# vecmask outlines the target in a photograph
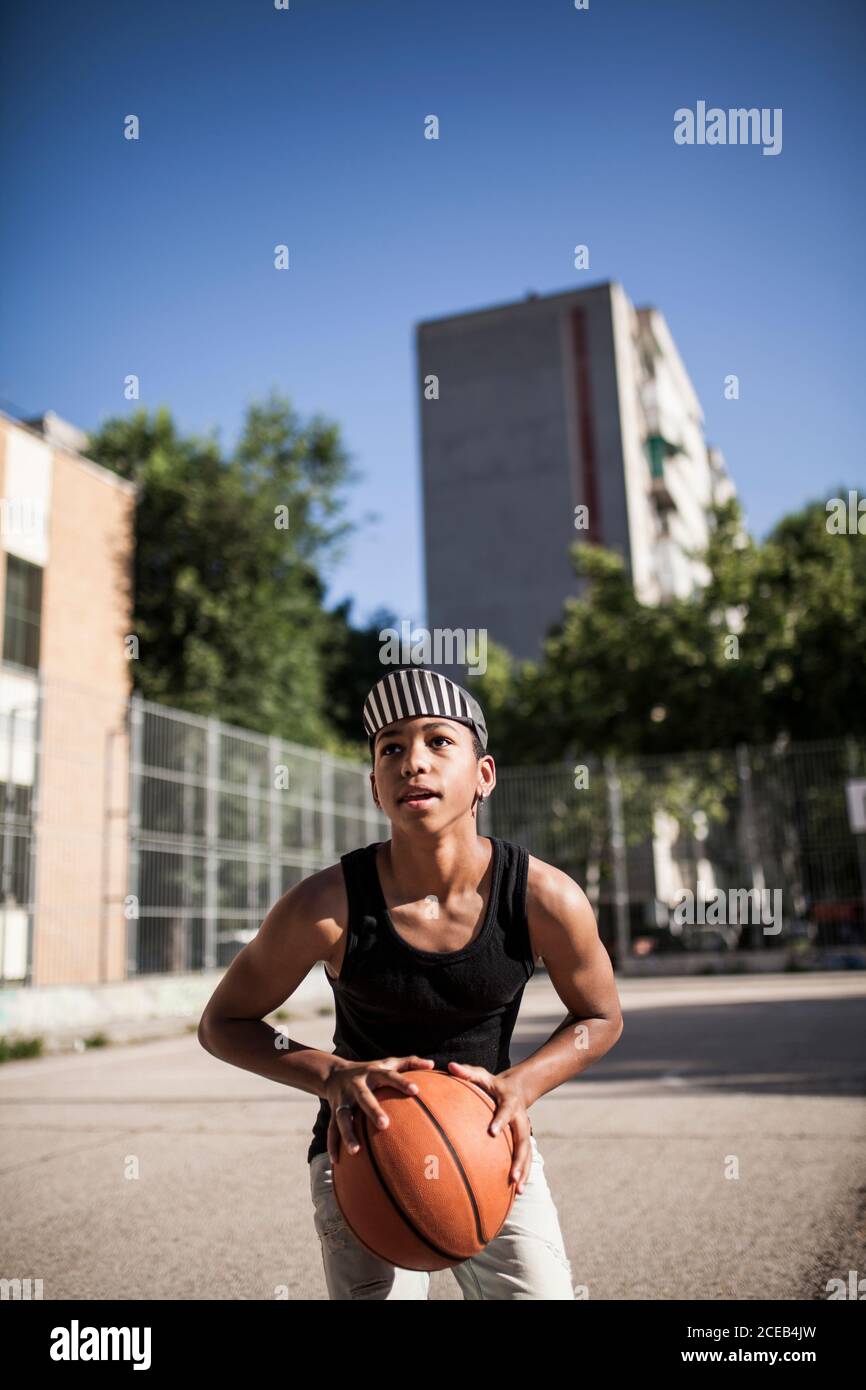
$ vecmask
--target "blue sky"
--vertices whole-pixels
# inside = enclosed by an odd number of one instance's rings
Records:
[[[289,394],[303,417],[318,411],[338,421],[362,481],[348,492],[348,517],[362,524],[343,561],[329,573],[329,604],[352,595],[358,623],[382,605],[424,623],[418,420],[413,391],[413,331],[418,320],[615,278],[636,304],[654,303],[664,312],[705,409],[708,435],[725,453],[753,531],[761,536],[781,514],[842,484],[865,487],[862,366],[866,358],[862,269],[865,5],[801,0],[628,0],[575,11],[572,0],[416,4],[408,0],[292,0],[287,12],[249,0],[25,5],[6,6],[0,47],[0,174],[3,182],[0,397],[10,414],[54,410],[85,429],[132,408],[121,392],[126,372],[140,374],[143,405],[169,404],[181,428],[235,441],[246,405],[275,387]],[[783,148],[774,158],[754,146],[676,146],[673,113],[700,100],[721,107],[783,108]],[[724,401],[721,381],[731,371],[741,376],[741,400]],[[141,118],[141,140],[123,140],[122,121],[130,111]],[[574,271],[572,247],[590,245],[591,271]],[[423,119],[434,112],[442,122],[439,142],[423,139]],[[290,271],[273,270],[273,246],[290,245]]]

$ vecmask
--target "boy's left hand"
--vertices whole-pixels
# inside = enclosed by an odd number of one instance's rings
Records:
[[[482,1067],[449,1061],[448,1066],[454,1075],[460,1076],[473,1082],[487,1091],[498,1104],[489,1126],[489,1132],[494,1135],[507,1123],[511,1128],[513,1144],[512,1166],[510,1176],[517,1184],[518,1195],[522,1192],[530,1173],[532,1162],[532,1151],[530,1141],[530,1122],[521,1092],[515,1080],[504,1075],[494,1075]]]

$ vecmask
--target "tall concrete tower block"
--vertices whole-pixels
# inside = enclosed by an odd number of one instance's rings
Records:
[[[484,310],[419,323],[416,342],[423,485],[427,626],[432,631],[484,631],[519,659],[538,659],[546,630],[560,619],[564,601],[581,590],[568,556],[573,541],[600,543],[622,554],[640,600],[649,604],[689,593],[706,578],[704,567],[686,556],[686,549],[706,543],[710,503],[732,490],[721,452],[705,442],[703,411],[662,314],[653,307],[636,309],[619,283],[612,280],[577,291],[538,296]],[[466,666],[459,660],[441,663],[440,669],[459,678]]]

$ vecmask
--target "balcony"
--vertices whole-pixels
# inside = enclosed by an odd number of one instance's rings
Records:
[[[660,513],[664,514],[677,509],[667,485],[664,467],[665,459],[681,451],[679,447],[667,440],[661,434],[652,434],[644,441],[650,467],[650,495]]]

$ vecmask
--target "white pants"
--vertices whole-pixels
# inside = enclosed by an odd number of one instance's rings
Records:
[[[451,1268],[465,1300],[574,1300],[571,1268],[564,1246],[557,1212],[544,1172],[544,1161],[533,1134],[530,1138],[534,1158],[524,1190],[515,1197],[509,1216],[498,1234],[479,1254]],[[428,1298],[430,1273],[399,1268],[374,1255],[357,1239],[343,1219],[333,1189],[332,1166],[327,1152],[315,1156],[309,1164],[315,1227],[320,1240],[329,1299],[407,1300]]]

